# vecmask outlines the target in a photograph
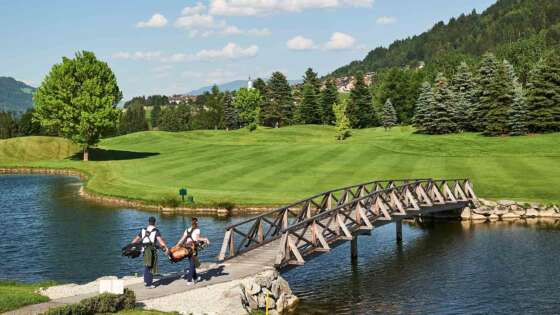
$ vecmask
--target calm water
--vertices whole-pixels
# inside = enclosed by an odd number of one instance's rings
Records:
[[[362,236],[359,241],[359,258],[356,264],[351,264],[348,245],[338,247],[328,254],[307,262],[305,266],[287,271],[284,275],[302,301],[299,314],[560,314],[560,265],[558,255],[560,247],[560,225],[557,221],[544,224],[524,224],[520,223],[464,225],[460,223],[438,223],[421,226],[404,226],[404,243],[399,246],[394,243],[394,226],[389,225],[375,231],[372,236]],[[24,281],[56,280],[63,282],[85,282],[107,274],[125,275],[140,271],[140,261],[120,257],[120,249],[143,225],[150,213],[133,210],[104,207],[84,201],[78,197],[79,181],[73,178],[36,176],[0,176],[0,215],[2,219],[4,239],[0,244],[2,263],[0,278]],[[218,253],[224,226],[241,218],[223,220],[209,217],[200,217],[204,233],[215,243],[203,253],[203,259],[210,260]],[[156,215],[159,226],[166,238],[174,243],[189,222],[189,217]],[[160,267],[165,272],[177,270],[180,266],[161,260]]]

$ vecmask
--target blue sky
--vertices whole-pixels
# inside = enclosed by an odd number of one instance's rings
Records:
[[[435,22],[475,10],[481,12],[492,4],[494,0],[231,0],[180,1],[176,0],[94,0],[86,1],[64,0],[51,1],[39,0],[0,0],[0,76],[9,76],[38,86],[53,64],[60,62],[61,56],[71,56],[78,50],[92,50],[101,59],[107,61],[115,73],[126,99],[138,95],[183,93],[213,83],[221,83],[249,77],[266,76],[277,70],[284,72],[289,79],[299,79],[307,67],[312,67],[322,75],[354,60],[363,58],[370,49],[428,30]]]

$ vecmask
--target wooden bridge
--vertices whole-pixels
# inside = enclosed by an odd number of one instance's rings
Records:
[[[333,248],[347,241],[351,241],[351,254],[353,259],[357,257],[357,236],[363,234],[369,234],[375,228],[395,221],[397,241],[402,241],[402,218],[419,218],[428,214],[452,210],[459,210],[467,206],[478,206],[478,201],[469,179],[451,179],[445,180],[421,179],[413,180],[390,180],[374,181],[324,192],[227,227],[218,260],[224,262],[243,265],[281,268],[292,266],[303,265],[306,260],[322,253],[327,253]]]

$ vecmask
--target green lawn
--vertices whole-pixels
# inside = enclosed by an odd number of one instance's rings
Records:
[[[99,147],[108,151],[90,153],[92,158],[101,160],[86,163],[68,158],[77,149],[64,139],[37,137],[0,140],[0,166],[41,166],[63,168],[68,167],[83,170],[91,175],[88,187],[92,191],[120,197],[158,201],[164,196],[175,195],[180,187],[186,186],[199,205],[228,201],[241,205],[267,205],[284,204],[324,190],[374,179],[401,178],[451,178],[468,177],[473,180],[476,192],[481,196],[492,199],[505,198],[527,201],[560,202],[560,133],[534,136],[490,138],[475,134],[436,136],[416,135],[410,127],[398,127],[389,132],[378,129],[355,130],[353,136],[342,145],[334,141],[334,128],[321,126],[295,126],[278,129],[260,129],[252,133],[245,130],[231,131],[197,131],[174,133],[151,131],[102,140]]]
[[[35,291],[41,287],[45,287],[52,284],[47,283],[39,284],[22,284],[11,282],[0,281],[0,313],[1,313],[16,309],[27,305],[45,302],[50,300],[46,297],[35,293]]]

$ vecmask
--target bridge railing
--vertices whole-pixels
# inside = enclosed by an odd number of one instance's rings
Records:
[[[350,240],[354,237],[354,233],[359,230],[371,230],[378,221],[390,222],[396,218],[402,218],[416,211],[420,214],[422,209],[447,205],[477,203],[477,198],[468,179],[454,179],[450,180],[419,180],[375,191],[367,195],[356,198],[327,211],[314,215],[310,215],[304,220],[282,230],[280,249],[276,258],[276,265],[280,266],[288,264],[303,264],[305,255],[315,252],[322,252],[331,250],[329,245],[338,240]]]
[[[374,191],[384,189],[412,181],[417,181],[419,180],[426,181],[430,179],[396,179],[392,180],[377,180],[331,190],[303,199],[283,207],[272,210],[247,220],[230,225],[226,228],[226,232],[220,253],[218,259],[221,260],[231,258],[274,240],[278,238],[282,230],[299,222],[305,219],[308,213],[315,214],[331,209],[345,203],[358,197],[367,195]]]

